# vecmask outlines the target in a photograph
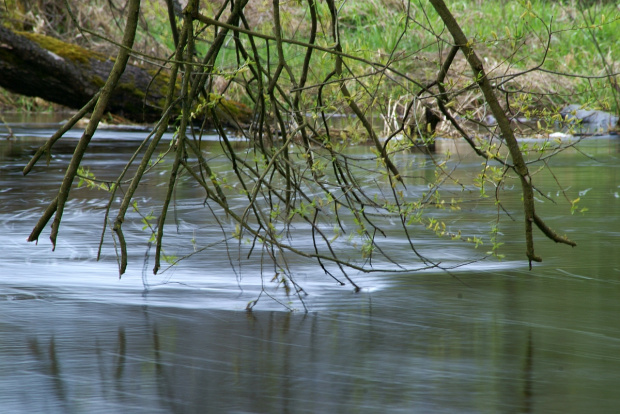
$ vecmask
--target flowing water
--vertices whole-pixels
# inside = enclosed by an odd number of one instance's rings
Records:
[[[105,191],[75,189],[65,213],[56,250],[52,251],[46,232],[36,245],[25,240],[56,190],[80,131],[73,131],[55,147],[54,156],[24,178],[20,172],[32,153],[58,125],[13,123],[13,137],[0,142],[0,413],[616,413],[620,404],[620,224],[620,167],[617,137],[586,138],[577,151],[566,151],[551,161],[555,176],[571,197],[582,196],[578,206],[589,208],[585,214],[570,215],[567,204],[553,205],[564,198],[550,174],[538,174],[538,210],[551,226],[579,242],[576,248],[556,245],[537,234],[537,251],[545,260],[528,271],[517,205],[512,206],[517,222],[504,221],[504,259],[477,261],[446,274],[436,270],[405,273],[352,274],[363,290],[355,294],[350,285],[341,287],[318,268],[301,260],[292,263],[300,284],[308,291],[303,307],[297,300],[288,305],[298,310],[289,313],[281,304],[263,295],[251,314],[243,310],[271,281],[261,278],[260,265],[249,260],[231,270],[239,248],[218,243],[158,276],[151,275],[152,253],[138,216],[124,224],[131,244],[129,271],[119,280],[113,241],[107,233],[101,259],[96,261],[106,199]],[[196,188],[180,187],[176,209],[178,255],[186,254],[192,237],[203,247],[223,237],[221,228],[201,222],[203,196]],[[114,177],[137,142],[147,135],[140,131],[100,131],[93,141],[86,163],[103,176]],[[431,237],[419,248],[448,264],[482,258],[485,248]],[[482,203],[456,213],[451,223],[465,229],[487,231],[495,210]],[[159,198],[164,190],[155,180],[141,191],[140,205]],[[393,237],[392,256],[405,264],[412,255],[401,238]],[[479,161],[464,156],[458,174],[473,174],[480,165]],[[293,235],[299,244],[312,245],[302,226]],[[287,300],[280,290],[269,288],[277,300]],[[506,195],[518,201],[517,187]]]

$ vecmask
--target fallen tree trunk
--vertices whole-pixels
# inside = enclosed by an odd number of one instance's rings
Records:
[[[28,96],[37,97],[75,109],[82,108],[103,86],[114,64],[113,58],[47,36],[31,33],[13,31],[0,25],[0,86],[14,93]],[[113,93],[106,110],[134,122],[153,122],[160,118],[167,90],[169,77],[167,71],[128,64]],[[230,125],[237,126],[250,123],[251,111],[244,105],[233,101],[218,99],[217,108]]]

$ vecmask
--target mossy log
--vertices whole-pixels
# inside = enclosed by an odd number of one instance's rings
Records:
[[[0,25],[0,86],[14,93],[28,96],[37,97],[75,109],[81,108],[96,94],[103,85],[114,64],[112,57],[46,36],[32,33],[13,31]],[[153,122],[160,118],[168,86],[168,72],[136,65],[128,65],[115,90],[107,109],[111,113],[135,122]],[[242,126],[249,123],[252,112],[244,105],[234,101],[218,98],[217,108],[222,114],[221,120],[232,126]]]

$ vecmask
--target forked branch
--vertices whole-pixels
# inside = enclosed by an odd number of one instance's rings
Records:
[[[503,137],[508,147],[513,163],[513,168],[520,178],[522,189],[525,218],[526,252],[531,268],[532,261],[539,262],[543,259],[535,254],[532,227],[534,222],[546,236],[557,242],[575,246],[574,242],[564,237],[560,237],[547,226],[535,213],[534,196],[532,181],[531,177],[508,117],[499,102],[485,71],[483,63],[475,52],[472,45],[451,13],[443,0],[429,0],[453,37],[456,46],[461,49],[473,71],[474,79],[482,92],[497,122]]]

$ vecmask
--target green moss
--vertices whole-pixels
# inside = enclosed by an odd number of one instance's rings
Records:
[[[251,113],[251,110],[245,105],[239,102],[237,102],[224,98],[219,99],[219,103],[225,110],[230,112],[233,116],[246,116]],[[212,93],[210,98],[213,99]]]
[[[147,73],[153,77],[152,88],[158,91],[162,96],[166,96],[168,92],[169,88],[168,88],[170,80],[170,74],[166,71],[155,69],[146,69]],[[180,77],[179,80],[180,83]]]
[[[60,40],[44,35],[27,32],[19,32],[15,32],[21,35],[36,43],[43,48],[50,51],[59,56],[73,62],[87,64],[90,59],[96,59],[102,61],[107,60],[108,57],[98,52],[90,51],[79,46],[64,42]]]
[[[239,102],[227,99],[220,95],[212,93],[208,95],[208,100],[200,99],[200,101],[193,111],[193,116],[196,118],[206,117],[207,118],[211,118],[210,113],[210,108],[214,108],[218,116],[226,123],[230,123],[235,124],[236,122],[245,123],[249,122],[253,111],[247,106]]]
[[[141,97],[139,98],[143,98],[146,96],[144,92],[137,88],[134,84],[130,83],[118,83],[116,89],[120,91],[126,92],[134,96]]]
[[[103,87],[105,84],[105,80],[100,77],[101,76],[95,75],[91,78],[91,79],[94,84],[99,87]]]

